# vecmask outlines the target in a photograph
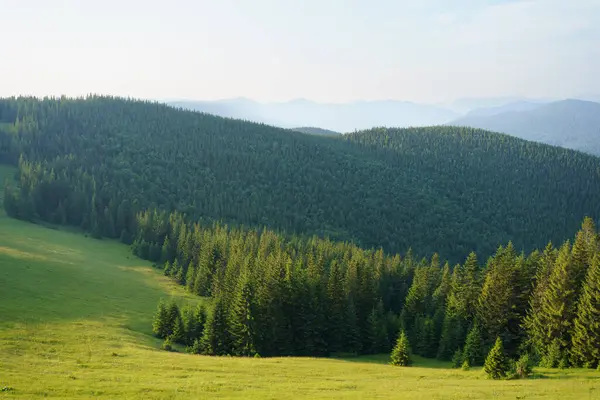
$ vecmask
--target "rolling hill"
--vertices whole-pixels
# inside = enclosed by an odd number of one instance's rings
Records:
[[[231,224],[270,228],[296,234],[327,236],[393,252],[413,249],[417,254],[428,255],[438,252],[445,258],[460,262],[473,249],[486,258],[498,245],[513,240],[517,249],[542,248],[548,239],[558,244],[574,234],[584,216],[600,217],[600,205],[596,200],[600,193],[600,159],[583,154],[473,129],[450,127],[403,129],[375,129],[335,138],[298,133],[268,126],[175,109],[162,104],[93,96],[86,99],[7,99],[0,101],[0,161],[15,163],[21,156],[19,185],[10,187],[7,208],[16,217],[32,220],[38,219],[81,227],[98,236],[119,237],[128,243],[137,211],[153,207],[185,213],[190,220],[221,220]]]
[[[525,108],[518,111],[498,112],[486,113],[489,115],[481,115],[481,113],[473,113],[453,121],[452,125],[473,127],[512,135],[524,139],[582,151],[600,156],[600,103],[578,100],[565,100],[542,105],[529,104]]]

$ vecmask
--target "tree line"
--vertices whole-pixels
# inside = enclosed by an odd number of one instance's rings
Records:
[[[577,230],[577,224],[587,215],[600,218],[600,159],[572,151],[469,128],[441,127],[406,129],[377,129],[334,137],[307,135],[254,123],[175,109],[162,104],[91,95],[85,98],[18,98],[0,99],[0,162],[19,166],[18,181],[7,186],[5,206],[9,215],[26,220],[41,220],[81,227],[97,237],[121,238],[126,243],[133,242],[135,217],[139,211],[156,208],[185,214],[192,221],[222,221],[235,226],[265,227],[290,234],[326,237],[339,241],[351,241],[364,248],[381,247],[386,251],[405,253],[411,246],[419,256],[430,257],[436,252],[453,263],[462,262],[471,250],[485,259],[496,251],[496,245],[512,240],[516,249],[528,252],[544,246],[547,239],[559,244]]]
[[[198,336],[193,352],[210,355],[267,356],[325,356],[338,353],[367,354],[390,352],[401,331],[415,354],[452,361],[458,367],[466,363],[471,366],[482,365],[489,351],[499,339],[507,356],[515,359],[524,354],[546,367],[599,366],[600,329],[596,321],[600,308],[600,237],[592,220],[586,217],[573,242],[567,241],[557,248],[551,244],[527,254],[516,252],[512,243],[502,246],[483,265],[472,252],[463,263],[451,266],[436,254],[429,259],[416,259],[409,250],[404,256],[387,254],[382,249],[366,250],[347,242],[338,242],[312,237],[284,236],[273,231],[232,228],[218,224],[206,226],[187,223],[182,216],[153,210],[140,213],[137,219],[138,229],[132,248],[139,257],[152,259],[171,277],[194,294],[213,297],[213,307],[206,317],[202,334]]]

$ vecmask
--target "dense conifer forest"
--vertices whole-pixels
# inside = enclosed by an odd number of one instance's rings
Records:
[[[27,220],[42,220],[81,227],[97,237],[121,238],[127,244],[133,240],[136,213],[152,208],[183,213],[191,221],[223,221],[229,224],[268,228],[290,234],[312,235],[353,242],[365,248],[380,247],[389,252],[406,252],[411,246],[416,254],[430,257],[435,252],[454,262],[460,262],[473,250],[484,258],[494,253],[497,244],[512,240],[517,251],[544,247],[546,239],[558,243],[573,235],[584,216],[600,217],[600,159],[575,152],[467,128],[440,127],[413,129],[377,129],[334,138],[303,134],[262,125],[175,109],[161,104],[106,97],[91,96],[84,99],[55,99],[13,98],[0,100],[0,162],[19,165],[18,184],[7,187],[5,207],[10,215]]]
[[[459,265],[444,264],[436,253],[429,259],[416,259],[410,251],[404,255],[389,255],[380,250],[364,250],[352,244],[313,238],[286,238],[271,231],[246,230],[217,225],[207,226],[186,223],[181,215],[150,211],[139,214],[133,252],[140,257],[153,260],[173,279],[193,293],[214,298],[213,311],[207,314],[205,308],[179,310],[176,304],[159,304],[153,329],[157,336],[188,346],[189,352],[209,355],[268,356],[323,356],[342,353],[367,354],[389,352],[399,336],[398,345],[421,356],[453,361],[454,367],[483,365],[487,353],[499,339],[502,347],[502,358],[526,357],[545,367],[597,367],[600,362],[600,328],[597,321],[600,310],[600,237],[592,220],[586,217],[575,239],[556,247],[551,242],[543,249],[526,254],[517,252],[511,243],[499,247],[493,256],[483,263],[473,252]],[[399,358],[398,365],[407,365],[409,361]]]
[[[85,99],[5,99],[0,102],[0,162],[19,165],[16,183],[7,182],[4,206],[10,217],[79,226],[97,237],[121,238],[139,257],[150,260],[192,293],[213,298],[211,309],[182,309],[175,304],[159,304],[153,328],[156,335],[165,339],[165,349],[179,342],[196,354],[248,356],[366,354],[392,351],[399,366],[410,364],[410,353],[453,361],[456,366],[482,365],[488,351],[495,345],[488,368],[496,373],[504,358],[525,355],[547,367],[598,366],[600,333],[597,322],[600,304],[600,239],[593,221],[600,215],[600,158],[482,131],[462,128],[376,129],[335,138],[306,135],[265,126],[174,109],[155,103],[92,96]],[[572,242],[565,241],[584,221]]]

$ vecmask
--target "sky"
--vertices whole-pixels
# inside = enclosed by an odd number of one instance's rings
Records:
[[[171,99],[210,100],[237,97],[246,97],[265,102],[303,98],[321,102],[394,99],[428,103],[440,103],[467,97],[522,96],[536,98],[563,98],[600,93],[600,0],[413,0],[64,0],[0,0],[0,96],[19,95],[61,95],[76,96],[94,93],[162,100]]]

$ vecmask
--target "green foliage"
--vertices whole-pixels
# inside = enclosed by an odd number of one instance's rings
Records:
[[[395,366],[409,366],[412,364],[412,360],[410,347],[407,336],[403,330],[399,336],[391,354],[391,364]]]
[[[177,315],[174,322],[172,330],[172,334],[168,337],[174,342],[177,343],[185,344],[187,342],[186,333],[185,329],[184,324],[180,315]]]
[[[161,300],[158,304],[156,312],[154,318],[152,328],[155,335],[160,338],[165,338],[169,335],[170,329],[168,312],[165,303]]]
[[[464,360],[468,361],[471,366],[481,365],[483,361],[482,340],[481,331],[478,323],[476,322],[468,333],[465,344],[462,354]]]
[[[228,329],[227,312],[224,302],[221,298],[217,298],[212,311],[209,315],[206,322],[200,346],[204,355],[213,355],[222,356],[231,354],[232,348],[231,344],[232,340]]]
[[[231,306],[231,312],[229,320],[229,331],[232,337],[235,355],[242,356],[253,356],[257,353],[256,346],[257,338],[259,333],[256,328],[256,314],[252,286],[248,276],[244,275],[238,282],[238,286],[234,295]]]
[[[528,354],[523,354],[517,361],[513,363],[510,373],[510,377],[514,379],[524,379],[530,376],[533,371],[533,367]]]
[[[193,354],[202,354],[202,345],[201,338],[196,338],[192,344],[192,345],[187,347],[186,350],[188,353]]]
[[[572,346],[570,352],[572,364],[592,368],[600,365],[600,255],[596,254],[588,270],[581,295],[579,299],[576,318],[575,318],[572,337]]]
[[[169,336],[165,338],[163,344],[162,342],[161,349],[162,349],[166,351],[172,351],[174,350],[173,345],[173,341],[170,336]]]
[[[470,253],[464,264],[456,266],[453,271],[450,283],[450,289],[446,303],[446,308],[443,321],[440,342],[437,356],[441,359],[450,359],[452,351],[463,344],[466,336],[468,328],[471,324],[475,313],[478,298],[481,290],[480,279],[480,268],[477,261],[477,257],[475,253]]]
[[[502,340],[498,337],[496,340],[494,345],[491,349],[485,361],[484,368],[483,368],[488,377],[492,379],[501,379],[505,378],[509,369],[508,361],[504,352]]]
[[[556,368],[565,361],[562,361],[566,358],[565,351],[562,347],[560,341],[556,338],[550,345],[544,348],[544,352],[540,361],[540,366],[547,368]]]
[[[466,371],[470,370],[471,366],[468,359],[465,359],[462,364],[461,366],[461,370]]]
[[[459,347],[454,353],[451,360],[452,364],[452,368],[460,368],[464,361],[463,353],[461,349]]]

